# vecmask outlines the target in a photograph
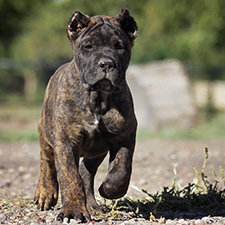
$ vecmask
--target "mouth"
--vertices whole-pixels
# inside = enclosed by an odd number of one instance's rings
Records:
[[[114,86],[113,85],[111,81],[107,79],[102,79],[104,80],[101,80],[97,82],[93,85],[90,85],[90,86],[87,84],[84,85],[87,86],[89,91],[94,91],[105,92],[109,93],[112,92],[116,92],[120,89]]]
[[[112,82],[111,81],[107,79],[102,79],[104,80],[101,80],[92,85],[87,84],[89,83],[84,82],[83,84],[84,88],[88,91],[94,91],[103,92],[107,93],[118,92],[122,89],[123,85],[121,85],[118,87],[114,86]]]
[[[105,79],[103,80],[102,80],[96,83],[96,84],[92,87],[96,90],[102,91],[109,92],[113,90],[113,86],[111,82],[109,80]]]

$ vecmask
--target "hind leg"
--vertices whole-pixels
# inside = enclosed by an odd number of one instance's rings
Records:
[[[107,154],[105,154],[101,156],[96,158],[90,159],[86,158],[85,157],[81,163],[79,170],[80,173],[82,178],[85,190],[86,197],[87,201],[87,205],[88,211],[92,214],[94,214],[95,211],[102,211],[102,209],[98,204],[96,201],[94,194],[94,177],[96,173],[97,169],[104,159],[106,155]]]
[[[38,204],[38,208],[42,210],[48,210],[52,207],[53,207],[57,204],[58,196],[58,186],[57,175],[54,160],[54,156],[53,149],[47,144],[42,135],[42,133],[40,129],[39,130],[40,152],[40,175],[34,198],[35,203]]]

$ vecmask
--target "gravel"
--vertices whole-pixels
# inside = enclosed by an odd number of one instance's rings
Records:
[[[219,182],[221,181],[219,166],[225,167],[225,153],[224,148],[225,144],[225,140],[196,141],[190,140],[180,141],[172,140],[138,140],[134,160],[131,184],[127,196],[135,198],[139,198],[146,197],[143,192],[138,191],[143,188],[152,193],[160,192],[164,186],[171,186],[175,177],[180,186],[184,186],[196,179],[193,167],[195,167],[200,171],[204,158],[203,148],[208,146],[209,152],[209,159],[206,166],[206,172],[209,180],[214,180],[215,178],[212,173],[213,169],[217,173]],[[39,174],[39,148],[38,143],[0,143],[0,224],[28,224],[32,225],[41,224],[68,224],[67,219],[62,223],[54,220],[59,212],[58,205],[54,210],[48,211],[39,211],[34,204],[32,200]],[[140,218],[131,218],[125,214],[124,218],[120,219],[110,218],[93,220],[88,224],[99,224],[104,225],[121,224],[125,225],[140,224],[188,224],[192,225],[197,224],[225,224],[225,217],[218,215],[214,216],[204,215],[193,215],[187,218],[176,212],[170,217],[164,215],[158,219],[152,216],[147,220]],[[100,168],[96,180],[96,190],[107,170],[107,159]],[[173,170],[173,165],[177,165],[177,171],[176,178]],[[70,224],[78,224],[80,221],[70,220]]]

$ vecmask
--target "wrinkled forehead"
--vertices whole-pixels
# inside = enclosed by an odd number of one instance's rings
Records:
[[[111,38],[113,36],[124,39],[128,39],[126,34],[125,33],[121,28],[119,23],[118,22],[114,17],[104,16],[93,16],[95,17],[91,17],[91,20],[89,25],[87,29],[83,32],[81,36],[84,38],[85,36],[92,37],[94,36],[97,37],[105,39]]]

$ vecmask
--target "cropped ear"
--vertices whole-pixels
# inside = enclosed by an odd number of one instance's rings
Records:
[[[73,14],[68,23],[66,29],[67,35],[70,41],[75,40],[79,35],[81,31],[87,27],[90,21],[90,17],[83,14],[77,11]]]
[[[121,27],[127,34],[132,41],[137,37],[138,33],[138,28],[137,24],[134,19],[134,18],[130,16],[129,10],[125,8],[123,8],[120,13],[116,16],[116,20],[120,23]]]

